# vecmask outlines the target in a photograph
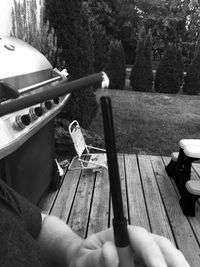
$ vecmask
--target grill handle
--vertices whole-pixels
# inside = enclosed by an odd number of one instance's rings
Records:
[[[61,71],[60,71],[56,68],[54,68],[53,71],[54,75],[56,75],[56,77],[40,82],[26,87],[22,88],[18,90],[19,94],[21,95],[25,93],[29,92],[41,87],[57,81],[61,81],[62,79],[62,82],[65,82],[67,78],[68,74],[69,75],[66,69],[64,69]]]
[[[53,78],[52,78],[41,82],[36,84],[25,87],[18,90],[18,91],[20,95],[34,90],[38,88],[57,81],[64,79],[63,78],[62,76],[58,76]]]
[[[108,79],[105,73],[104,72],[100,72],[100,73],[93,74],[76,80],[65,83],[60,83],[57,85],[48,87],[48,88],[43,91],[35,92],[34,94],[26,95],[20,97],[16,99],[11,100],[0,103],[0,116],[3,116],[11,113],[31,106],[42,102],[48,100],[71,93],[78,90],[82,88],[84,88],[98,84],[100,84],[104,81],[105,77]]]

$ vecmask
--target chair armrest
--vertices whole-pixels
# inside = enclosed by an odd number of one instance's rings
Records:
[[[99,151],[106,152],[106,150],[104,149],[99,148],[88,145],[87,144],[87,148],[90,149],[94,149]]]

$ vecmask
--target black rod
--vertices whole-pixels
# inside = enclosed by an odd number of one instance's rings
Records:
[[[48,100],[71,93],[80,89],[95,85],[101,83],[103,79],[103,73],[101,72],[99,73],[93,74],[73,81],[65,83],[61,83],[57,85],[53,86],[51,86],[42,91],[36,92],[32,94],[22,96],[16,99],[11,100],[3,102],[0,105],[0,116],[2,116],[31,106],[42,102]]]
[[[113,227],[116,246],[120,248],[126,247],[129,245],[129,241],[127,227],[127,220],[124,216],[123,208],[123,204],[121,190],[121,186],[118,166],[117,155],[115,143],[114,126],[113,122],[112,109],[110,97],[106,96],[102,96],[100,100],[102,112],[104,128],[104,134],[108,166],[110,186],[114,216],[113,221]]]

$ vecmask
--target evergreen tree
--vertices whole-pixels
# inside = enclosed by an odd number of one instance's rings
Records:
[[[155,82],[155,90],[156,92],[165,93],[177,93],[180,89],[181,83],[182,85],[183,69],[183,65],[180,53],[179,53],[174,45],[169,45],[160,62],[156,73]]]
[[[82,0],[46,0],[46,17],[54,28],[58,39],[58,46],[62,48],[62,55],[65,59],[67,65],[68,71],[73,79],[79,78],[82,76],[93,72],[93,41],[91,38],[91,31],[89,27],[88,19],[82,8]]]
[[[188,69],[184,82],[183,89],[182,89],[184,93],[191,95],[194,95],[199,93],[200,91],[200,75],[199,71],[200,67],[200,35],[199,35],[195,50],[194,56],[192,61]]]
[[[64,61],[60,57],[60,49],[57,48],[57,38],[55,34],[54,29],[49,27],[49,23],[48,19],[44,24],[44,5],[42,1],[40,4],[40,8],[39,12],[40,14],[40,18],[38,22],[36,14],[38,11],[36,0],[27,3],[26,1],[20,2],[14,0],[14,4],[12,10],[12,30],[10,34],[28,43],[42,53],[50,62],[53,66],[60,67],[64,66]]]
[[[66,63],[66,67],[72,79],[76,79],[85,76],[94,72],[93,66],[94,62],[94,51],[92,35],[87,15],[82,7],[82,0],[46,0],[46,17],[54,28],[57,36],[58,46],[62,48],[62,56]],[[74,93],[72,95],[62,114],[66,118],[70,120],[77,119],[83,127],[88,127],[89,124],[96,111],[97,107],[96,99],[94,93],[93,88],[87,88]]]
[[[144,91],[152,91],[153,74],[152,71],[152,36],[150,31],[149,31],[146,37],[145,42],[145,52],[145,80],[146,88],[143,89],[147,89]]]
[[[130,84],[133,90],[136,91],[144,91],[142,92],[148,91],[152,91],[152,83],[153,79],[152,66],[152,46],[151,33],[146,34],[145,28],[143,27],[140,32],[138,41],[137,46],[135,63],[132,69],[130,79]]]
[[[116,40],[112,40],[110,44],[109,54],[108,59],[108,63],[106,68],[106,72],[108,75],[110,82],[109,88],[112,89],[123,89],[125,84],[126,71],[125,62],[125,57],[123,47],[121,43],[121,41]]]
[[[109,47],[109,39],[106,35],[106,33],[102,26],[100,25],[95,25],[95,29],[93,26],[93,30],[94,48],[94,68],[95,72],[98,72],[104,70],[106,66],[108,53]]]
[[[89,0],[85,1],[83,1],[83,6],[84,10],[88,16],[89,18],[90,26],[92,31],[92,35],[94,42],[94,68],[95,72],[103,71],[102,70],[106,67],[110,41],[113,38],[109,35],[109,31],[114,31],[112,30],[108,30],[108,28],[112,28],[113,19],[112,18],[113,14],[112,10],[106,2],[97,0],[98,1]]]

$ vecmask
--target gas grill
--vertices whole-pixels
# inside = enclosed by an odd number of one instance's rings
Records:
[[[31,201],[32,203],[37,204],[43,194],[52,183],[56,186],[55,179],[58,179],[55,161],[54,128],[54,118],[62,109],[69,98],[72,91],[102,82],[104,73],[94,74],[68,83],[65,73],[54,70],[48,60],[38,51],[26,43],[16,38],[0,36],[0,140],[0,177],[19,193]]]

